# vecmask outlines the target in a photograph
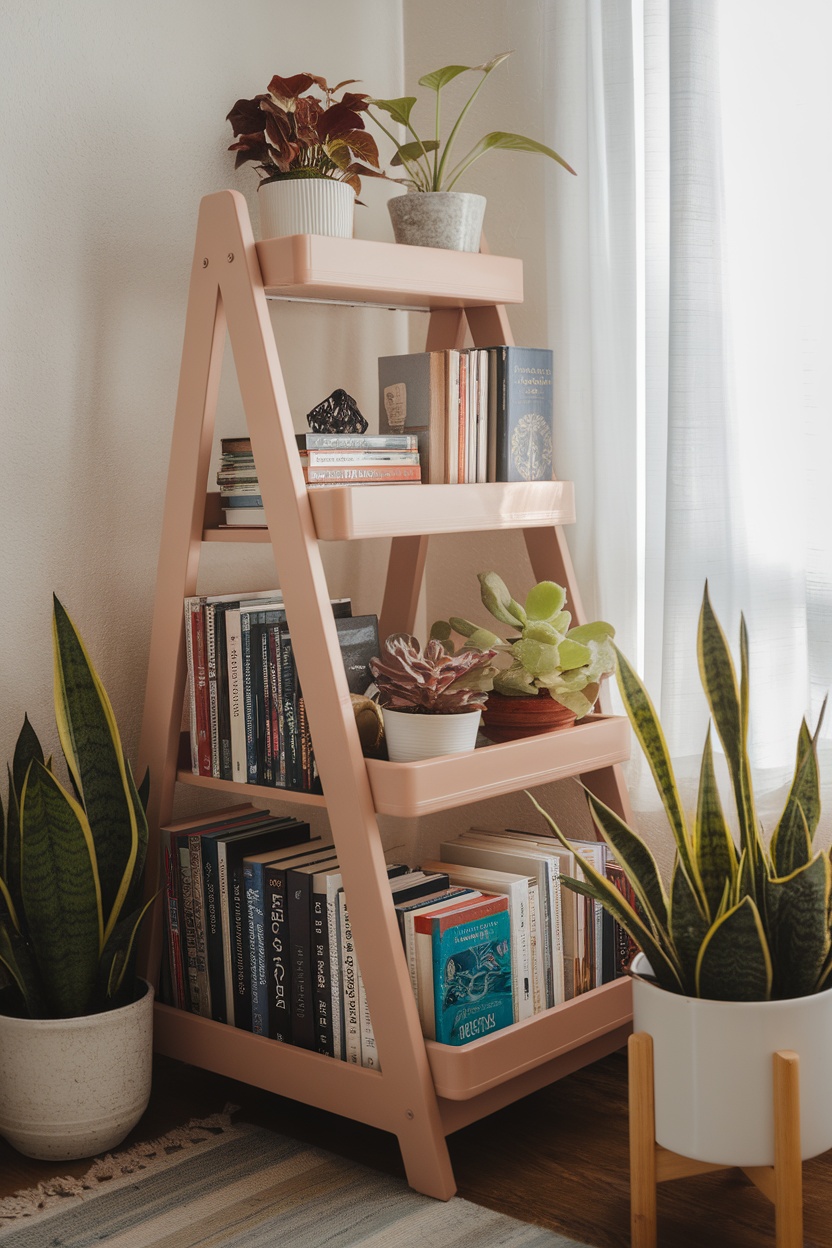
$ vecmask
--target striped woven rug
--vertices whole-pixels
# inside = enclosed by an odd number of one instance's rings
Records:
[[[570,1239],[459,1199],[439,1203],[412,1191],[402,1181],[250,1124],[241,1124],[168,1157],[164,1146],[153,1153],[160,1163],[142,1164],[137,1172],[120,1174],[117,1153],[114,1177],[101,1174],[88,1190],[58,1195],[56,1189],[21,1214],[25,1201],[0,1201],[0,1240],[5,1248],[92,1248],[105,1243],[110,1248],[299,1248],[439,1248],[587,1248]]]

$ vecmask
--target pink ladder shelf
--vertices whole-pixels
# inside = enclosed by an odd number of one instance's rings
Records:
[[[387,1130],[397,1136],[411,1186],[445,1200],[456,1190],[445,1136],[620,1046],[630,1030],[630,984],[621,980],[460,1049],[423,1040],[390,896],[377,814],[410,817],[575,775],[624,816],[629,804],[618,765],[629,753],[626,723],[603,714],[550,738],[533,738],[479,749],[470,756],[399,765],[362,758],[321,559],[320,541],[392,537],[380,632],[413,629],[429,534],[510,528],[522,532],[536,578],[564,583],[576,619],[584,618],[561,526],[575,518],[571,484],[562,482],[398,488],[394,508],[386,506],[387,487],[306,491],[267,303],[270,297],[428,309],[427,350],[462,346],[467,326],[476,346],[512,342],[503,304],[522,300],[522,266],[516,259],[303,235],[255,243],[242,195],[225,190],[202,199],[199,215],[160,549],[139,767],[151,772],[151,864],[159,870],[159,827],[170,820],[177,781],[245,798],[303,806],[327,804],[383,1069],[367,1070],[161,1005],[156,1006],[156,1046],[160,1052]],[[182,599],[195,593],[203,542],[267,542],[273,548],[326,798],[195,776],[178,765],[186,676]],[[269,528],[232,530],[219,528],[218,498],[207,491],[225,329],[230,337]],[[147,976],[158,978],[162,932],[157,926],[143,954]]]

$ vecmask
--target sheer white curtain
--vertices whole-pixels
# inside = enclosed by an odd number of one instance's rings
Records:
[[[580,515],[572,545],[591,610],[615,622],[622,647],[638,662],[660,712],[676,759],[693,758],[701,753],[707,716],[695,659],[696,623],[705,580],[732,644],[744,610],[751,639],[753,760],[759,787],[774,788],[788,771],[802,714],[814,724],[824,691],[832,684],[832,378],[830,374],[830,179],[827,155],[832,86],[822,58],[832,32],[832,9],[822,0],[636,0],[559,0],[545,9],[550,72],[546,114],[557,119],[558,140],[582,176],[580,196],[562,183],[551,183],[550,318],[558,356],[558,472],[575,480]]]

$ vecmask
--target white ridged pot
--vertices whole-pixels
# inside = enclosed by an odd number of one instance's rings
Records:
[[[804,1161],[832,1149],[832,1081],[829,1064],[832,1053],[832,990],[797,999],[762,1002],[737,1002],[696,999],[668,992],[637,976],[649,972],[649,964],[642,953],[633,960],[633,1031],[649,1033],[653,1041],[656,1143],[688,1158],[729,1166],[769,1166],[774,1164],[773,1059],[775,1051],[795,1051],[799,1057],[801,1155]]]
[[[115,1010],[71,1019],[33,1020],[0,1015],[0,1134],[21,1153],[31,1158],[64,1160],[91,1157],[116,1147],[139,1121],[147,1106],[151,1088],[153,988],[141,980],[142,995],[137,1001]]]
[[[482,717],[479,710],[454,714],[420,714],[383,709],[384,728],[389,760],[395,762],[412,762],[439,756],[473,751]]]
[[[327,178],[290,178],[260,185],[258,192],[261,241],[269,238],[301,234],[312,234],[351,238],[353,234],[355,191],[347,183]]]
[[[409,192],[387,200],[396,243],[479,253],[486,200],[484,196],[461,192]]]

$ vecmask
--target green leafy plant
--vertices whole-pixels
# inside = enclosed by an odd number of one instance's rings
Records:
[[[454,165],[450,166],[450,156],[463,121],[489,75],[511,54],[504,52],[477,66],[449,65],[419,78],[419,84],[435,94],[433,138],[421,138],[414,127],[412,116],[418,97],[409,96],[392,99],[371,99],[369,104],[388,115],[393,122],[403,126],[410,137],[401,143],[373,111],[369,112],[370,117],[397,148],[390,165],[402,169],[407,176],[391,179],[399,181],[420,192],[450,191],[470,166],[487,152],[498,149],[542,154],[554,160],[570,173],[576,173],[554,150],[535,140],[510,132],[494,131],[485,135]],[[455,120],[443,145],[441,139],[441,99],[443,87],[464,73],[481,74],[480,78]]]
[[[589,713],[597,698],[601,678],[615,668],[612,626],[598,621],[571,628],[571,614],[565,610],[566,590],[552,581],[541,581],[530,590],[523,605],[513,598],[506,585],[495,572],[478,573],[483,604],[495,619],[513,629],[519,636],[505,639],[459,616],[434,623],[430,635],[454,652],[453,633],[464,638],[464,648],[491,649],[511,657],[510,667],[496,671],[493,684],[494,691],[509,697],[537,696],[544,688],[554,700],[569,708],[579,717]]]
[[[20,1010],[33,1018],[70,1018],[118,1007],[133,999],[136,933],[152,902],[142,901],[147,838],[146,802],[150,783],[147,776],[138,790],[124,754],[110,702],[75,626],[56,597],[53,614],[54,694],[57,727],[74,795],[60,784],[27,716],[17,742],[9,778],[8,818],[0,807],[2,839],[2,877],[0,881],[0,958],[21,997]]]
[[[804,719],[798,735],[794,774],[785,806],[768,844],[764,840],[756,809],[748,751],[749,695],[748,641],[745,621],[741,618],[739,682],[725,635],[712,609],[706,584],[699,622],[697,650],[701,680],[727,761],[740,844],[734,843],[716,782],[709,724],[700,771],[697,806],[692,822],[684,811],[663,732],[647,692],[626,658],[617,652],[617,681],[631,722],[654,777],[677,849],[668,888],[646,843],[594,795],[588,794],[592,818],[632,885],[637,901],[635,908],[587,862],[580,864],[585,880],[562,878],[564,885],[603,903],[646,955],[656,982],[667,991],[716,1000],[751,1001],[800,997],[832,987],[832,947],[830,943],[830,854],[812,847],[820,812],[820,791],[816,744],[820,722],[813,737]],[[568,841],[552,818],[531,798],[560,841],[568,847]]]
[[[346,80],[331,88],[323,77],[301,72],[286,79],[276,75],[271,79],[267,91],[250,99],[238,99],[228,115],[236,140],[228,149],[237,153],[235,169],[247,162],[254,162],[260,179],[259,187],[275,181],[302,178],[324,178],[347,182],[359,195],[361,187],[359,175],[382,176],[378,171],[379,157],[375,140],[366,130],[362,115],[367,109],[369,96],[342,90],[356,81]]]
[[[428,714],[458,714],[483,709],[495,669],[490,665],[495,652],[489,649],[478,650],[472,649],[451,655],[439,642],[431,640],[423,650],[417,639],[409,634],[392,634],[383,643],[381,656],[370,659],[370,669],[379,691],[379,705],[389,710]]]

